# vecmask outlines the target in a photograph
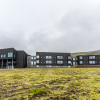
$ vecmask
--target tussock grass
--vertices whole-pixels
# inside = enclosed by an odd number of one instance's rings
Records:
[[[59,68],[27,68],[23,69],[4,69],[0,69],[0,100],[100,100],[100,69],[98,68]]]

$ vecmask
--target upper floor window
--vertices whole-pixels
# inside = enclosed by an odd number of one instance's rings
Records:
[[[63,56],[57,56],[57,59],[63,59]]]
[[[36,60],[36,56],[34,56],[34,60]]]
[[[8,57],[13,57],[13,52],[9,52],[8,55]]]
[[[46,59],[52,59],[52,56],[46,56]]]
[[[83,59],[83,57],[81,56],[79,56],[79,59]]]
[[[89,56],[89,59],[95,59],[95,56]]]
[[[6,54],[4,54],[4,59],[6,56]]]
[[[33,59],[33,56],[31,56],[31,59]]]
[[[37,55],[36,58],[39,59],[39,55]]]
[[[3,54],[2,53],[1,58],[3,58]]]
[[[14,56],[15,58],[15,53]]]
[[[68,56],[68,59],[71,59],[71,56]]]

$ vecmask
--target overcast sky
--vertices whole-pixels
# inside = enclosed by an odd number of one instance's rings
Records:
[[[39,52],[37,51],[44,52],[78,52],[87,51],[100,50],[100,0],[0,0],[0,48],[8,48],[13,47],[18,50],[24,50],[29,54],[35,55],[35,52]]]

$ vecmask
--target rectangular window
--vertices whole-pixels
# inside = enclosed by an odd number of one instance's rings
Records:
[[[73,62],[73,65],[75,65],[75,62]]]
[[[34,61],[34,65],[36,65],[36,61]]]
[[[95,64],[95,61],[93,61],[93,64]]]
[[[6,54],[4,54],[4,59],[6,56]]]
[[[2,53],[1,58],[3,58],[3,54]]]
[[[92,56],[92,59],[95,59],[95,56]]]
[[[68,61],[68,64],[71,64],[71,61]]]
[[[9,52],[8,55],[8,57],[13,57],[13,52]]]
[[[95,61],[89,61],[89,64],[95,64]]]
[[[33,56],[31,56],[31,59],[33,59]]]
[[[89,59],[95,59],[95,56],[89,56]]]
[[[75,60],[75,57],[73,57],[73,60]]]
[[[39,59],[39,55],[37,55],[36,58]]]
[[[63,64],[63,61],[57,61],[57,64]]]
[[[83,64],[83,61],[80,61],[80,64]]]
[[[92,61],[89,61],[89,64],[92,64]]]
[[[81,57],[80,55],[79,59],[83,59],[82,55]]]
[[[52,59],[52,56],[46,56],[46,59]]]
[[[36,60],[36,63],[39,63],[39,60]]]
[[[36,57],[34,55],[34,60],[36,60]]]
[[[71,59],[71,56],[68,56],[68,59]]]
[[[15,53],[14,56],[15,58]]]
[[[52,64],[52,61],[50,61],[46,60],[46,64]]]
[[[57,56],[57,59],[63,59],[63,56]]]
[[[33,65],[33,61],[31,61],[31,65]]]

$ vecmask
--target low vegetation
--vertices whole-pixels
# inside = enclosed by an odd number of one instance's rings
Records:
[[[100,100],[100,69],[98,68],[27,68],[23,69],[0,69],[0,100]]]

